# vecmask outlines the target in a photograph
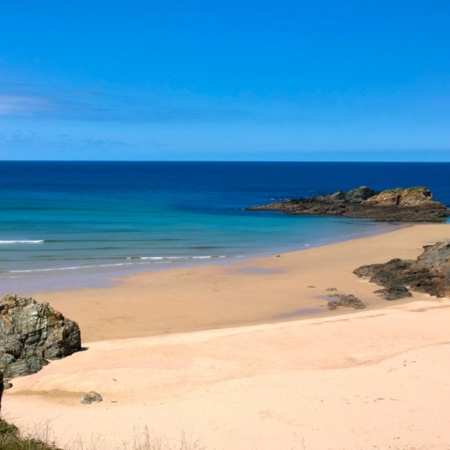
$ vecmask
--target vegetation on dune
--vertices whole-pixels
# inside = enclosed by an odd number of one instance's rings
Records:
[[[9,424],[2,419],[0,419],[0,450],[62,450],[52,444],[47,444],[39,440],[32,438],[24,438],[20,437],[18,429],[13,425]]]
[[[179,441],[156,437],[151,435],[147,427],[142,430],[136,430],[131,442],[128,444],[124,442],[121,447],[124,450],[130,449],[131,450],[205,450],[205,447],[201,446],[198,440],[196,440],[182,430]],[[30,437],[21,437],[18,428],[0,418],[0,450],[64,450],[54,444],[45,443],[41,440]],[[70,450],[101,449],[105,448],[100,439],[98,443],[94,442],[87,444],[81,441],[77,441],[69,446]]]

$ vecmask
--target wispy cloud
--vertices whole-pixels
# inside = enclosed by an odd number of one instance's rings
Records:
[[[32,116],[50,111],[52,108],[52,104],[50,100],[44,97],[33,96],[27,95],[5,94],[0,93],[0,116],[7,116],[11,117],[24,116]]]
[[[254,113],[252,109],[234,100],[225,100],[199,96],[185,91],[179,92],[167,89],[150,89],[144,92],[125,92],[121,90],[111,89],[105,91],[56,89],[40,85],[12,83],[7,84],[3,83],[0,87],[0,116],[7,117],[32,117],[40,119],[88,121],[113,121],[144,123],[201,123],[224,122],[252,119]]]

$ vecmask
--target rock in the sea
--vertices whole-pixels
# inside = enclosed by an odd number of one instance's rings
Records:
[[[365,186],[344,192],[340,191],[326,195],[319,195],[315,197],[295,199],[261,206],[246,208],[250,210],[267,210],[280,211],[288,214],[311,215],[327,215],[369,219],[378,221],[429,222],[438,222],[449,216],[448,208],[439,202],[433,201],[433,197],[430,191],[423,187],[400,188],[377,192]]]
[[[60,313],[56,311],[46,303],[41,304],[30,298],[26,298],[10,295],[0,300],[0,370],[5,377],[12,378],[37,372],[46,364],[48,359],[58,359],[69,355],[81,349],[81,342],[80,329],[76,323],[66,318]]]
[[[438,297],[443,297],[450,296],[450,242],[440,242],[433,245],[425,246],[422,254],[415,260],[408,260],[394,259],[382,264],[377,264],[362,266],[353,271],[357,276],[370,278],[370,281],[389,289],[389,286],[402,286],[413,291],[422,292]]]
[[[355,309],[364,309],[365,307],[364,303],[358,298],[351,294],[333,294],[330,296],[337,299],[329,301],[327,305],[327,309],[332,310],[336,309],[338,306],[351,307]]]
[[[90,391],[90,392],[85,393],[80,396],[80,403],[85,404],[89,404],[102,402],[103,400],[102,396],[98,393],[94,391]]]
[[[345,202],[355,204],[359,204],[368,199],[371,198],[377,194],[376,191],[366,186],[362,186],[354,189],[352,189],[346,192],[344,198],[345,198]]]

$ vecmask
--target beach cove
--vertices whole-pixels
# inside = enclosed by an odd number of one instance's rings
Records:
[[[133,448],[133,441],[144,440],[147,434],[170,448],[179,448],[181,438],[190,441],[190,448],[228,449],[269,448],[344,449],[395,448],[408,449],[450,449],[446,410],[450,395],[450,387],[446,375],[450,357],[448,317],[449,300],[416,293],[413,300],[388,302],[373,294],[377,287],[357,277],[351,272],[360,265],[386,261],[393,258],[415,258],[427,244],[450,239],[448,224],[406,226],[391,232],[309,249],[232,263],[150,272],[116,280],[111,287],[60,292],[28,292],[39,301],[46,301],[80,325],[85,351],[51,363],[37,374],[13,380],[14,388],[5,393],[2,415],[25,430],[44,432],[64,448]],[[329,312],[325,306],[330,288],[359,297],[368,308],[359,312],[342,308]],[[91,405],[79,404],[80,393],[93,390],[102,394],[104,402]]]

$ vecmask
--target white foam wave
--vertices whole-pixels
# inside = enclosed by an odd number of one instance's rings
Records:
[[[0,245],[4,245],[21,244],[39,244],[44,243],[44,240],[0,240]]]
[[[203,256],[179,256],[157,257],[142,257],[138,258],[143,262],[134,261],[130,261],[135,258],[128,257],[126,258],[127,262],[104,264],[92,265],[86,265],[62,267],[43,268],[31,269],[12,270],[8,273],[13,274],[46,273],[53,272],[60,272],[93,269],[133,266],[140,265],[147,265],[150,263],[145,261],[151,261],[155,264],[170,264],[170,260],[206,259],[225,258],[230,257],[225,255],[207,255]]]
[[[157,256],[159,257],[141,257],[138,259],[145,260],[163,260],[166,258],[161,256],[162,257]]]
[[[24,273],[43,272],[64,271],[77,270],[97,268],[115,267],[128,266],[133,265],[133,263],[118,263],[114,264],[103,264],[97,265],[75,266],[65,267],[53,268],[31,269],[17,270],[13,270],[9,273]]]
[[[138,259],[145,260],[177,260],[196,259],[204,259],[221,258],[225,258],[228,256],[224,255],[205,255],[203,256],[159,256],[145,257],[141,257]],[[132,259],[128,257],[127,259]]]

